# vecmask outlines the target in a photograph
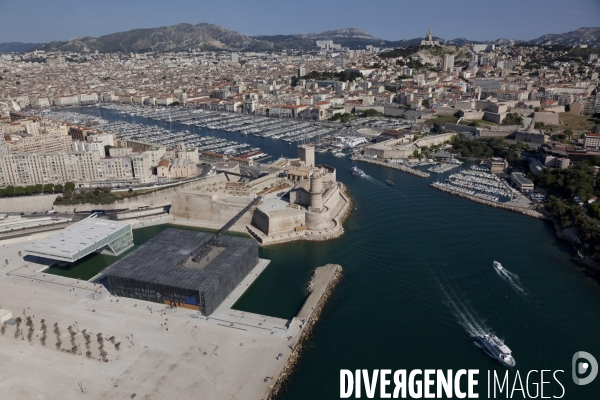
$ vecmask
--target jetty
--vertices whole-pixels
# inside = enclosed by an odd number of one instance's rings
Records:
[[[372,164],[380,165],[381,166],[394,169],[424,178],[430,177],[430,174],[416,169],[411,168],[401,164],[385,162],[374,159],[358,156],[351,158],[351,160],[356,161],[360,161]]]
[[[332,293],[342,276],[342,266],[334,264],[328,264],[314,270],[310,281],[307,290],[310,294],[296,317],[291,320],[288,331],[298,328],[300,332],[296,341],[289,346],[294,348],[284,366],[280,374],[277,378],[268,399],[271,400],[277,395],[282,386],[287,380],[292,372],[300,357],[306,340],[310,335],[319,318],[322,311]]]
[[[499,208],[515,212],[531,217],[541,219],[548,219],[545,215],[535,210],[516,206],[486,199],[469,194],[453,188],[447,185],[443,185],[436,182],[429,185],[441,191],[445,192],[476,202],[497,208]]]

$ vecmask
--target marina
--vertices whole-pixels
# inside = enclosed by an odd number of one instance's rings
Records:
[[[365,142],[363,136],[346,127],[328,125],[316,122],[259,116],[244,115],[202,109],[171,107],[164,108],[144,107],[135,107],[130,105],[102,104],[99,108],[116,112],[122,119],[110,122],[104,118],[78,112],[73,109],[66,111],[49,110],[33,111],[32,114],[76,124],[85,125],[104,132],[112,133],[122,139],[163,145],[167,147],[173,147],[181,141],[188,147],[198,147],[199,152],[209,151],[236,156],[250,155],[261,151],[261,147],[249,145],[246,138],[251,136],[282,141],[287,144],[312,143],[317,146],[316,152],[331,152],[337,157],[347,157],[343,150]],[[220,137],[220,132],[231,132],[240,134],[239,139],[233,140]],[[270,159],[272,155],[264,153],[255,159],[262,160]]]

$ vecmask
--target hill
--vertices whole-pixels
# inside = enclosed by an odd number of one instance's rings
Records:
[[[202,23],[195,25],[182,23],[178,25],[145,29],[138,29],[101,36],[96,38],[90,37],[81,37],[66,41],[51,42],[40,46],[39,50],[57,50],[83,52],[112,52],[121,51],[125,52],[168,51],[179,51],[191,48],[199,48],[203,50],[242,50],[266,48],[272,47],[269,43],[264,43],[245,35],[224,28],[214,24]]]
[[[591,47],[600,47],[600,28],[596,27],[584,27],[576,30],[560,34],[548,34],[532,40],[528,42],[529,44],[540,45],[568,45],[572,46],[581,45],[587,45]]]
[[[41,45],[38,43],[30,43],[12,42],[7,43],[0,43],[0,53],[22,52],[26,52],[31,50]]]
[[[191,49],[234,51],[257,51],[294,49],[313,50],[317,49],[315,42],[319,40],[332,40],[337,44],[353,49],[363,49],[368,45],[386,48],[406,47],[419,45],[422,38],[405,39],[394,41],[380,39],[361,29],[353,27],[305,34],[248,36],[213,24],[203,23],[195,25],[182,23],[177,25],[145,29],[137,29],[96,37],[81,37],[66,41],[49,42],[36,47],[41,50],[57,50],[81,52],[114,52],[179,51]],[[516,43],[526,43],[534,45],[563,45],[574,46],[585,44],[595,47],[600,47],[600,28],[581,28],[577,30],[561,34],[548,34],[527,42],[511,39],[501,39],[485,41],[477,41],[461,38],[451,40],[435,37],[440,43],[461,46],[474,43],[489,43],[499,45],[512,45]],[[20,52],[29,51],[37,46],[35,44],[23,43],[0,43],[0,52],[16,51]]]

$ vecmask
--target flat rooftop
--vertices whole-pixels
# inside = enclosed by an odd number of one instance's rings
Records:
[[[211,250],[208,254],[209,260],[204,259],[197,263],[190,262],[186,266],[186,261],[199,250],[201,246],[213,238],[215,234],[169,228],[155,236],[135,250],[108,267],[103,273],[110,276],[146,282],[197,291],[201,291],[209,287],[228,269],[238,264],[242,258],[251,247],[257,247],[256,242],[252,239],[229,236],[221,236],[216,242],[218,251]]]
[[[54,259],[69,261],[74,261],[83,257],[108,245],[114,240],[131,233],[131,226],[128,222],[100,219],[92,217],[88,217],[65,228],[45,238],[36,241],[26,246],[24,251],[28,254]]]
[[[521,185],[530,185],[534,183],[527,178],[522,173],[518,172],[514,172],[511,174],[511,178],[515,181],[517,182]]]

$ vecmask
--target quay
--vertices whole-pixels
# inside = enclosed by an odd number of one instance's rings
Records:
[[[5,325],[5,334],[0,336],[0,368],[5,371],[3,388],[6,398],[26,398],[54,396],[67,399],[82,395],[90,399],[119,398],[173,398],[173,392],[180,398],[189,398],[201,391],[209,399],[242,399],[258,400],[271,398],[291,372],[300,355],[303,342],[309,334],[341,274],[341,267],[333,265],[317,268],[309,285],[312,290],[300,312],[290,320],[236,310],[232,307],[270,262],[262,259],[257,264],[210,316],[204,316],[199,311],[112,295],[101,284],[44,273],[49,264],[34,257],[22,258],[19,254],[26,245],[50,234],[44,232],[0,241],[0,258],[9,262],[0,265],[0,292],[4,294],[0,307],[12,313],[13,318]],[[32,334],[28,335],[27,316],[32,323]],[[16,316],[23,320],[17,335]],[[48,328],[47,335],[43,332],[42,318]]]
[[[368,158],[359,156],[355,156],[350,160],[364,162],[398,170],[424,178],[430,177],[430,174],[422,171],[411,168],[395,163],[389,163],[380,161],[373,159]]]
[[[531,217],[541,219],[548,219],[545,215],[535,210],[516,206],[504,203],[493,201],[488,200],[478,197],[471,195],[439,185],[434,182],[430,186],[435,188],[441,191],[467,199],[476,202],[497,208],[499,208],[515,212]]]

